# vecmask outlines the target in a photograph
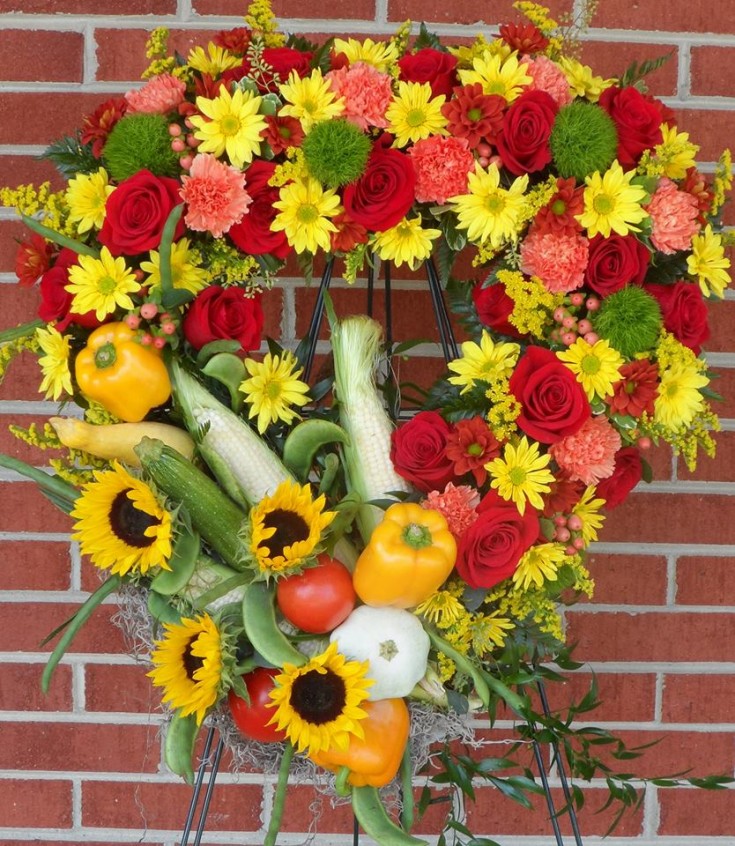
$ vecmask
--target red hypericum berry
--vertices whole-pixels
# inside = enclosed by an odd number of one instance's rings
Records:
[[[158,306],[154,303],[144,303],[141,307],[140,311],[143,318],[147,320],[151,320],[156,316],[158,312]]]
[[[161,350],[165,347],[167,342],[165,338],[157,336],[153,340],[153,346],[157,349]]]
[[[130,329],[135,330],[139,327],[140,323],[140,317],[135,314],[128,314],[123,320]]]

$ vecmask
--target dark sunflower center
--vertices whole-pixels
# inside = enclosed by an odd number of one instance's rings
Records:
[[[305,721],[319,725],[335,720],[341,714],[346,702],[346,687],[342,678],[330,670],[325,673],[321,673],[316,670],[311,670],[298,677],[293,683],[290,699],[290,704],[294,711]]]
[[[266,515],[264,522],[265,528],[275,528],[275,533],[262,544],[269,549],[272,558],[283,554],[285,548],[297,542],[308,539],[310,532],[309,527],[303,517],[295,512],[283,509],[275,509]]]
[[[182,658],[185,671],[190,681],[195,682],[194,673],[204,665],[203,659],[192,654],[191,650],[193,643],[197,640],[194,636],[189,642],[183,651]]]
[[[136,508],[127,495],[128,489],[117,494],[112,503],[109,516],[111,529],[117,537],[130,546],[143,548],[153,545],[155,538],[145,536],[145,531],[150,527],[158,524],[158,519]]]

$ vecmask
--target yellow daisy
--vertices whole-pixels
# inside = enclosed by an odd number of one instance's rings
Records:
[[[467,610],[459,598],[451,590],[440,590],[431,595],[414,609],[414,613],[421,616],[441,629],[446,629],[455,625],[468,615]]]
[[[598,539],[597,529],[600,529],[605,519],[605,514],[600,513],[605,504],[605,500],[595,496],[596,490],[595,486],[588,486],[573,508],[571,513],[576,516],[582,521],[581,536],[586,546]]]
[[[489,382],[511,375],[520,354],[520,347],[517,343],[495,342],[489,332],[483,331],[479,345],[471,340],[461,343],[461,357],[448,363],[447,368],[458,375],[449,377],[448,382],[462,387],[461,393],[465,393],[472,389],[476,382]]]
[[[69,180],[65,195],[65,199],[69,209],[68,221],[77,224],[77,232],[81,234],[93,229],[101,229],[106,215],[106,200],[115,188],[108,183],[108,174],[103,167],[91,174],[78,174]]]
[[[324,494],[313,500],[309,484],[302,486],[295,482],[287,481],[281,483],[272,495],[264,497],[250,512],[251,534],[251,553],[261,574],[282,574],[301,569],[306,562],[315,555],[324,531],[336,516],[336,512],[323,511],[326,503]]]
[[[509,103],[515,100],[532,81],[531,77],[526,73],[524,64],[519,63],[517,51],[512,53],[506,57],[490,51],[485,51],[482,56],[474,57],[472,64],[472,70],[467,69],[459,70],[460,81],[464,85],[470,85],[481,82],[484,94],[495,94],[504,97]]]
[[[572,92],[575,96],[596,103],[605,90],[615,84],[616,79],[605,79],[600,76],[595,76],[590,67],[582,64],[577,59],[562,57],[558,60],[558,64],[565,76]]]
[[[400,81],[398,85],[398,91],[385,112],[389,125],[388,129],[395,137],[394,146],[405,147],[411,142],[419,141],[433,135],[446,135],[447,120],[440,111],[446,99],[444,95],[433,97],[430,85],[426,83],[408,82]]]
[[[478,657],[482,657],[496,648],[502,648],[509,633],[517,626],[514,621],[506,617],[499,616],[498,611],[488,615],[481,613],[475,615],[467,629],[466,636],[474,652]]]
[[[206,614],[193,618],[181,618],[181,624],[164,623],[165,634],[162,640],[155,641],[155,648],[151,656],[154,669],[147,674],[156,686],[164,689],[162,701],[170,703],[172,708],[179,710],[181,716],[196,715],[196,723],[200,725],[210,709],[215,705],[219,697],[224,664],[223,659],[222,637],[213,619]]]
[[[300,121],[304,131],[308,133],[314,124],[321,121],[329,120],[342,114],[344,106],[344,99],[336,95],[329,80],[325,79],[320,69],[316,67],[308,77],[301,78],[296,72],[292,71],[287,81],[279,86],[280,94],[286,103],[279,111],[279,115],[294,117]]]
[[[312,658],[301,667],[286,663],[281,674],[275,677],[275,687],[270,693],[275,713],[270,723],[275,723],[278,730],[284,730],[297,751],[309,754],[325,751],[333,746],[343,750],[347,748],[351,736],[364,737],[361,722],[368,714],[359,706],[368,696],[368,687],[374,682],[367,678],[368,662],[349,661],[337,651],[337,643],[332,643],[325,652]]]
[[[554,476],[547,467],[551,459],[549,454],[540,454],[537,442],[530,443],[524,435],[515,447],[511,442],[505,445],[502,457],[496,458],[485,466],[492,478],[491,487],[498,490],[499,495],[504,499],[515,503],[520,514],[524,515],[527,500],[534,508],[543,509],[543,504],[541,494],[550,492],[550,483],[554,481]]]
[[[619,371],[625,362],[621,354],[604,339],[598,340],[595,344],[591,345],[580,336],[568,349],[556,353],[557,357],[574,373],[577,380],[583,387],[589,400],[593,399],[595,395],[601,398],[612,395],[614,391],[613,385],[621,379]]]
[[[385,73],[398,59],[398,53],[396,45],[392,41],[382,42],[376,42],[369,38],[362,40],[336,38],[333,43],[333,48],[335,55],[343,53],[351,65],[359,61],[371,65]]]
[[[731,279],[727,270],[730,266],[730,261],[725,255],[721,236],[713,233],[712,227],[708,224],[704,231],[700,234],[695,236],[692,243],[692,253],[687,259],[687,268],[690,275],[697,278],[702,293],[707,297],[712,293],[721,299],[724,295],[724,290],[729,284]]]
[[[584,210],[582,214],[574,216],[586,230],[589,238],[599,234],[609,238],[611,231],[623,236],[640,230],[637,224],[649,216],[641,204],[647,195],[645,189],[638,185],[632,185],[631,180],[636,176],[635,171],[624,172],[619,163],[615,160],[609,169],[603,175],[596,171],[586,177],[584,193]]]
[[[661,374],[658,394],[654,402],[654,422],[662,425],[669,429],[676,430],[687,426],[704,406],[704,398],[700,390],[709,384],[708,377],[700,371],[698,367],[681,364],[664,370]]]
[[[458,216],[457,228],[467,229],[467,237],[472,243],[481,244],[489,241],[491,247],[497,249],[506,241],[516,241],[522,225],[522,215],[525,205],[524,194],[528,185],[528,174],[516,178],[509,189],[500,188],[500,171],[493,163],[486,171],[477,163],[474,171],[468,175],[468,193],[449,198],[449,202],[454,205]]]
[[[330,188],[325,190],[317,180],[311,177],[295,180],[285,185],[280,189],[279,198],[273,205],[279,211],[271,225],[273,231],[285,231],[288,242],[297,253],[308,252],[314,254],[321,248],[326,252],[331,251],[331,241],[330,234],[338,229],[330,219],[341,212],[340,198],[336,191]]]
[[[262,102],[262,97],[238,88],[232,95],[226,87],[222,87],[217,97],[210,99],[203,97],[196,97],[196,107],[202,114],[190,116],[190,121],[195,130],[194,135],[201,143],[197,149],[202,153],[211,153],[220,159],[225,153],[233,166],[240,169],[252,161],[254,154],[260,153],[261,133],[267,126],[265,119],[259,112]]]
[[[197,264],[200,258],[198,252],[190,249],[191,241],[187,238],[181,238],[180,240],[172,244],[170,259],[172,283],[175,289],[183,289],[195,294],[202,290],[208,284],[208,272]],[[143,283],[153,291],[161,285],[160,266],[160,252],[155,250],[150,252],[150,260],[140,262],[141,270],[148,274]]]
[[[129,310],[134,309],[134,303],[128,294],[140,292],[141,287],[132,270],[127,267],[123,257],[114,258],[107,247],[102,247],[99,259],[79,254],[78,264],[69,267],[69,283],[65,286],[67,291],[73,294],[72,310],[79,315],[93,310],[97,319],[102,320],[118,308]]]
[[[225,49],[210,42],[207,46],[207,51],[201,46],[197,46],[191,49],[187,57],[186,63],[191,68],[214,78],[218,77],[225,71],[242,65],[242,60]]]
[[[372,245],[374,250],[382,260],[391,261],[398,267],[405,263],[414,271],[420,263],[428,259],[432,253],[432,243],[442,235],[439,229],[423,228],[421,218],[415,218],[404,218],[396,226],[378,233],[374,237]]]
[[[686,175],[688,170],[696,166],[696,156],[699,150],[699,146],[689,141],[689,134],[685,132],[678,132],[675,126],[670,126],[666,123],[662,123],[661,128],[663,142],[655,147],[656,158],[662,163],[664,175],[673,180],[683,179]]]
[[[39,359],[39,363],[43,376],[39,391],[45,392],[45,399],[58,400],[63,391],[71,396],[73,392],[69,362],[71,350],[68,338],[57,331],[54,327],[49,325],[45,328],[37,328],[36,333],[36,338],[43,354]]]
[[[289,351],[284,351],[281,356],[266,353],[261,363],[247,357],[244,363],[250,378],[241,383],[240,389],[250,407],[249,418],[257,417],[257,427],[260,434],[264,433],[269,425],[278,421],[291,423],[298,415],[292,406],[304,406],[308,401],[309,386],[298,378],[302,372],[294,355]]]
[[[76,521],[72,538],[79,541],[82,554],[88,555],[96,567],[123,576],[131,572],[145,575],[152,567],[170,569],[169,562],[172,551],[172,526],[170,514],[159,503],[152,489],[142,481],[132,476],[117,462],[113,462],[111,470],[94,472],[94,481],[84,487],[71,512]]]
[[[558,569],[566,557],[565,547],[557,543],[546,543],[533,546],[523,554],[513,576],[513,581],[521,590],[526,590],[532,585],[541,588],[545,581],[556,581],[558,577]]]

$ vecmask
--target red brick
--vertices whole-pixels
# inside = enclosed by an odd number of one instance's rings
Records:
[[[596,75],[619,78],[634,62],[639,65],[645,61],[659,58],[668,54],[672,54],[662,67],[646,76],[645,80],[650,93],[656,96],[670,96],[675,94],[677,89],[677,68],[678,58],[676,48],[670,45],[637,43],[585,41],[582,45],[581,60],[591,67]]]
[[[84,38],[80,33],[33,30],[5,29],[0,32],[0,52],[4,58],[0,72],[0,78],[9,81],[42,81],[82,83]]]
[[[667,579],[667,566],[665,558],[653,556],[612,555],[594,552],[589,559],[588,567],[595,584],[593,601],[600,604],[639,605],[662,605],[666,602]],[[602,533],[603,540],[607,539],[604,527]]]
[[[54,590],[61,591],[70,589],[70,554],[68,542],[35,541],[4,541],[2,545],[3,560],[13,564],[0,568],[0,590]]]
[[[0,483],[0,498],[6,503],[11,504],[12,508],[4,508],[0,513],[0,531],[18,532],[23,531],[36,532],[40,530],[47,532],[68,532],[70,527],[70,518],[57,509],[39,491],[33,483],[19,482]]]
[[[89,711],[149,713],[160,705],[161,690],[154,690],[151,681],[146,674],[149,668],[145,662],[134,665],[121,665],[89,664],[85,666],[85,710]]]
[[[715,352],[730,351],[733,345],[732,327],[735,321],[735,302],[723,300],[710,303],[709,308],[709,322],[711,333],[710,339],[704,344],[707,351]],[[735,205],[730,202],[729,206]]]
[[[40,684],[41,675],[44,668],[43,664],[23,664],[3,663],[0,675],[0,709],[11,711],[70,711],[72,707],[71,667],[62,665],[55,670],[54,682],[47,695],[42,692]]]
[[[142,825],[152,829],[175,830],[182,828],[191,797],[191,787],[183,783],[172,784],[141,782],[113,782],[95,781],[83,783],[82,792],[82,825],[86,826],[119,829]],[[258,831],[261,826],[260,818],[262,797],[262,787],[248,784],[237,785],[217,783],[207,819],[207,831]]]
[[[0,221],[0,272],[14,272],[15,260],[19,242],[28,239],[30,233],[20,220]],[[0,285],[0,296],[4,300],[9,297],[18,295],[12,293],[19,289],[14,285]],[[3,311],[3,328],[11,324]],[[34,313],[18,322],[25,322],[36,314],[34,304]],[[14,179],[10,184],[15,188],[18,184]]]
[[[48,144],[66,134],[73,134],[81,124],[83,117],[94,110],[99,104],[114,94],[105,95],[86,93],[54,93],[52,97],[48,93],[23,92],[0,94],[0,144]]]
[[[2,329],[10,328],[30,322],[36,318],[39,299],[37,287],[23,287],[17,284],[11,283],[0,285],[0,306],[2,317]],[[14,253],[17,244],[14,240],[12,244]]]
[[[264,315],[264,320],[263,337],[271,337],[277,339],[281,337],[281,329],[283,306],[283,291],[277,288],[264,291],[261,299]]]
[[[589,661],[702,661],[725,662],[735,660],[735,621],[730,613],[679,613],[663,612],[640,613],[608,612],[582,613],[572,609],[567,612],[567,640],[578,644],[576,654]]]
[[[729,482],[733,480],[733,468],[735,468],[735,432],[712,433],[717,446],[716,455],[712,458],[700,452],[695,470],[690,472],[682,458],[678,458],[678,478],[684,480],[724,481]]]
[[[315,828],[319,835],[324,835],[328,833],[347,834],[351,833],[353,816],[351,806],[347,804],[340,804],[333,807],[329,797],[320,796],[312,786],[295,784],[288,787],[285,811],[281,829],[284,833],[291,832],[299,832],[308,830],[310,823],[315,819]]]
[[[653,720],[655,716],[655,696],[656,676],[651,674],[596,673],[595,677],[598,688],[598,699],[600,703],[591,714],[583,714],[578,718],[584,721],[592,719],[596,722],[604,722],[627,721],[636,722]],[[549,683],[546,688],[552,710],[562,710],[579,701],[589,692],[593,676],[583,670],[568,674],[567,681],[560,683]]]
[[[676,601],[678,605],[732,605],[735,594],[735,566],[731,558],[703,557],[682,557],[677,560],[676,581],[677,586]]]
[[[674,543],[728,544],[735,543],[735,504],[731,497],[714,495],[658,494],[633,492],[623,504],[609,513],[604,527],[602,539],[606,542]]]
[[[721,401],[713,401],[712,404],[714,410],[720,418],[729,418],[735,416],[735,370],[713,367],[712,370],[714,377],[709,386],[724,399]]]
[[[735,83],[729,75],[721,73],[723,68],[732,67],[735,60],[735,52],[732,48],[715,46],[692,46],[691,51],[691,93],[695,96],[735,96]]]
[[[139,29],[128,29],[124,30],[104,28],[97,28],[95,32],[98,66],[96,76],[98,80],[110,81],[117,80],[129,82],[140,81],[141,75],[151,62],[145,55],[145,45],[151,30]],[[213,31],[197,30],[172,30],[168,44],[169,52],[177,52],[185,57],[193,46],[206,44],[214,35]]]
[[[658,445],[654,445],[649,449],[642,453],[642,457],[650,466],[653,479],[657,481],[671,480],[673,471],[672,451],[669,445],[662,441]],[[645,491],[645,483],[641,488]]]
[[[723,836],[730,840],[732,835],[735,816],[735,789],[712,791],[693,789],[668,789],[659,791],[660,821],[658,831],[660,835],[674,835],[680,837],[691,835],[698,837]]]
[[[648,744],[654,744],[641,751],[641,756],[631,761],[617,762],[613,764],[615,770],[635,773],[642,777],[649,778],[687,773],[685,777],[702,777],[713,774],[730,775],[735,767],[735,738],[732,733],[722,732],[670,731],[656,730],[639,732],[627,731],[616,732],[630,749]]]
[[[273,0],[272,7],[276,18],[315,18],[322,17],[327,8],[317,5],[305,5],[297,0]],[[198,15],[211,15],[219,17],[229,15],[241,18],[244,13],[242,4],[237,0],[192,0],[193,12]],[[354,0],[348,4],[341,4],[334,8],[335,16],[341,19],[363,19],[372,20],[375,16],[375,0]]]
[[[117,0],[0,0],[0,13],[20,12],[26,14],[75,14],[87,16],[100,15],[114,15],[118,17],[123,14],[134,15],[142,14],[159,15],[176,14],[176,0],[127,0],[123,7]]]
[[[29,415],[6,415],[0,414],[0,452],[10,455],[34,466],[40,466],[45,464],[52,458],[56,458],[64,454],[59,450],[44,450],[28,444],[10,432],[9,427],[13,424],[27,430],[34,422],[38,431],[42,432],[48,417]]]
[[[25,352],[15,357],[7,370],[4,378],[0,384],[0,400],[41,400],[38,390],[42,377],[38,364],[37,355]]]
[[[483,24],[493,27],[506,22],[519,20],[519,15],[511,7],[507,0],[495,0],[479,5],[471,0],[463,0],[448,5],[440,0],[429,2],[425,0],[389,0],[388,9],[388,19],[392,21],[403,21],[407,19],[418,21],[429,21],[442,23]],[[572,6],[571,0],[547,0],[543,5],[550,9],[553,17],[570,11]]]
[[[13,175],[12,182],[4,176],[3,183],[7,182],[14,187],[18,184],[31,184],[38,185],[49,180],[52,190],[56,191],[65,187],[66,182],[49,160],[42,160],[33,155],[24,155],[20,153],[16,155],[10,154],[0,156],[0,173]]]
[[[53,723],[24,723],[8,723],[3,726],[3,742],[0,748],[0,767],[4,769],[27,770],[114,772],[126,773],[155,772],[160,761],[155,743],[156,726]]]
[[[24,827],[32,823],[35,828],[70,828],[72,823],[72,781],[64,781],[15,779],[0,781],[0,817],[5,827]]]
[[[594,27],[649,31],[716,32],[731,33],[732,24],[728,14],[729,9],[726,4],[714,4],[705,0],[671,0],[665,4],[653,6],[646,0],[607,0],[598,6],[598,11],[593,21]]]
[[[732,138],[735,133],[735,113],[731,110],[721,110],[675,109],[677,128],[690,134],[690,140],[699,145],[698,161],[703,162],[718,160],[723,150],[732,143]]]
[[[694,675],[688,676],[672,674],[665,676],[663,694],[663,718],[664,722],[727,723],[732,721],[732,703],[735,698],[735,677],[728,675]]]

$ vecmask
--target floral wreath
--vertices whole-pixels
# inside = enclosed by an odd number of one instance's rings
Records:
[[[652,443],[667,442],[693,468],[699,449],[712,456],[718,423],[702,344],[708,339],[707,300],[721,297],[730,280],[720,213],[732,181],[729,151],[724,153],[710,181],[696,169],[697,147],[662,102],[646,93],[643,78],[660,60],[605,80],[573,57],[571,36],[536,3],[516,2],[526,21],[499,27],[498,37],[448,47],[422,25],[415,38],[408,22],[386,41],[331,38],[320,44],[280,33],[266,0],[254,0],[243,27],[224,32],[184,57],[168,54],[166,30],[151,33],[144,86],[106,101],[46,153],[68,181],[63,190],[29,186],[0,192],[32,231],[17,251],[18,284],[40,287],[38,319],[0,334],[1,370],[22,350],[38,354],[45,398],[76,403],[80,416],[52,417],[44,429],[12,427],[15,434],[38,447],[65,450],[47,475],[6,456],[0,463],[31,477],[73,520],[73,538],[106,579],[66,627],[45,671],[44,686],[84,620],[104,598],[124,584],[144,595],[155,634],[149,675],[171,713],[165,750],[172,771],[191,779],[193,742],[204,720],[227,704],[244,738],[283,749],[279,801],[294,753],[335,774],[335,792],[350,795],[359,821],[379,841],[411,839],[390,820],[376,793],[400,772],[412,777],[410,701],[461,714],[511,712],[525,740],[543,729],[563,743],[572,775],[605,772],[622,804],[632,804],[629,775],[613,774],[575,730],[559,715],[535,712],[530,687],[561,677],[550,666],[571,667],[558,609],[594,588],[583,558],[605,519],[650,472],[643,456]],[[348,283],[380,262],[437,272],[468,337],[409,418],[397,423],[387,411],[380,362],[387,354],[380,325],[365,315],[338,317],[326,293],[335,374],[310,386],[304,367],[313,336],[292,352],[271,341],[262,356],[263,300],[277,273],[293,258],[308,277],[323,259],[338,260]],[[447,747],[439,777],[471,795],[471,777],[488,775],[471,757],[458,766]],[[528,769],[523,777],[491,778],[519,802],[537,787]],[[461,279],[459,255],[473,270]]]

